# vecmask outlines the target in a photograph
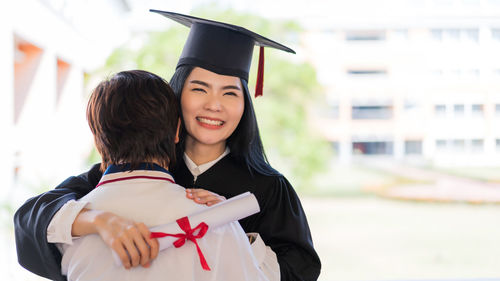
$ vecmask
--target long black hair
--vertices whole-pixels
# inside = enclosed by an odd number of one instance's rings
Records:
[[[270,165],[265,154],[259,131],[254,109],[247,83],[245,80],[240,78],[244,94],[244,110],[240,121],[237,127],[230,137],[227,139],[226,144],[229,148],[233,158],[248,168],[250,173],[256,172],[265,175],[277,175],[280,173],[273,169]],[[184,65],[177,68],[170,81],[170,84],[178,100],[180,106],[181,96],[185,81],[195,66]],[[177,155],[181,160],[185,147],[186,132],[182,115],[182,110],[180,110],[182,126],[179,136],[180,140],[177,146]]]

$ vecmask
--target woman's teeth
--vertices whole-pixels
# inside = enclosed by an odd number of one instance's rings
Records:
[[[210,125],[222,126],[221,125],[225,122],[223,121],[217,120],[213,120],[199,117],[195,118],[200,122]]]

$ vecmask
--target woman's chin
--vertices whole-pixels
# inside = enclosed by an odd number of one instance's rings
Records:
[[[226,139],[227,138],[208,138],[205,136],[202,138],[196,139],[190,144],[193,146],[202,146],[218,148],[221,147],[225,147]]]

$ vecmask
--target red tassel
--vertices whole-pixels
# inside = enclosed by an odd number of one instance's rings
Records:
[[[256,83],[255,92],[255,98],[256,98],[263,95],[264,72],[264,47],[261,46],[260,48],[259,57],[258,70]]]

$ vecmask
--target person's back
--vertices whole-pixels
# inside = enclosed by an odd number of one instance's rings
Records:
[[[121,265],[116,265],[112,255],[112,250],[107,247],[99,235],[95,234],[85,236],[75,241],[73,245],[67,248],[63,256],[62,265],[63,274],[67,275],[69,280],[250,280],[267,280],[259,269],[256,260],[252,254],[246,236],[238,222],[233,222],[208,231],[203,238],[198,239],[198,243],[212,271],[205,271],[201,267],[196,247],[193,243],[189,242],[179,248],[170,248],[160,252],[149,268],[137,267],[130,269],[126,269]],[[169,181],[173,179],[168,172],[157,166],[149,168],[144,167],[130,172],[106,172],[101,180],[101,185],[80,200],[89,202],[88,208],[107,211],[132,220],[143,222],[149,227],[155,226],[174,221],[179,218],[206,208],[207,206],[197,204],[186,198],[184,188]]]
[[[107,169],[98,186],[78,201],[87,202],[86,208],[110,213],[134,222],[144,223],[148,228],[172,222],[208,207],[204,205],[200,205],[187,198],[184,188],[176,184],[167,169],[169,164],[175,161],[175,143],[178,132],[178,106],[171,90],[164,80],[151,73],[143,71],[123,71],[98,85],[91,96],[87,110],[87,116],[91,130],[94,135],[96,146],[103,159],[101,170]],[[211,270],[204,270],[201,265],[198,250],[195,244],[189,241],[179,248],[171,248],[161,251],[149,267],[136,267],[128,270],[122,265],[116,265],[112,250],[98,234],[86,235],[74,240],[72,245],[62,244],[59,248],[64,256],[61,263],[63,273],[70,280],[266,280],[252,251],[246,235],[237,221],[210,230],[201,238],[196,240]],[[128,251],[136,247],[128,247]]]

